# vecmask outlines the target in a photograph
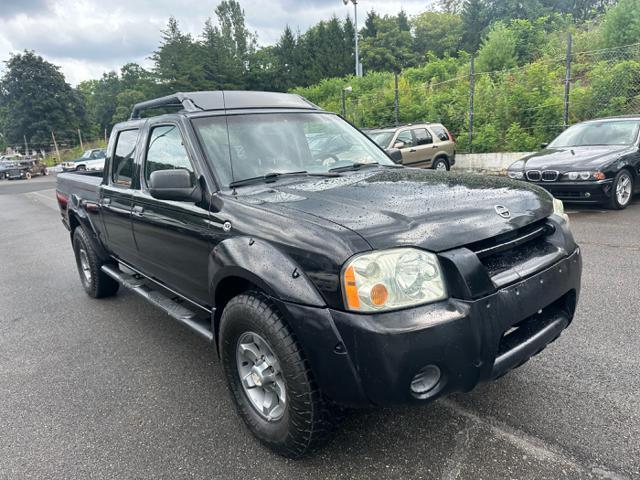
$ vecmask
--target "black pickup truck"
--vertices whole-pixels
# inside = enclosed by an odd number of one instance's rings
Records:
[[[489,178],[407,168],[395,164],[370,139],[336,115],[323,111],[299,96],[273,93],[224,91],[177,94],[135,105],[130,121],[116,125],[109,141],[105,173],[65,173],[58,176],[57,197],[64,225],[69,229],[82,285],[95,298],[113,296],[121,285],[130,289],[215,344],[238,412],[260,440],[282,455],[298,457],[323,440],[346,407],[428,402],[452,392],[470,391],[480,382],[496,379],[540,352],[572,322],[580,289],[581,253],[569,230],[562,203],[537,186],[504,178]],[[312,149],[322,137],[341,139],[340,148]],[[176,113],[140,118],[150,108],[174,109]]]

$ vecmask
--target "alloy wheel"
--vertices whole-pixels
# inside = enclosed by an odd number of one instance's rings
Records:
[[[624,206],[628,203],[631,197],[632,191],[632,181],[630,175],[626,173],[620,176],[616,185],[616,197],[619,204]]]
[[[237,369],[243,390],[255,410],[268,421],[276,421],[283,417],[287,401],[285,384],[280,364],[272,349],[263,337],[253,332],[246,332],[239,337],[236,350],[236,359]]]

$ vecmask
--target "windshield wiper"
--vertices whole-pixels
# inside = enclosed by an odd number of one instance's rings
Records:
[[[350,165],[343,166],[339,167],[336,167],[329,169],[329,172],[340,172],[354,170],[359,170],[363,168],[368,168],[380,166],[378,162],[367,163],[355,162]]]
[[[310,176],[325,176],[332,177],[339,176],[335,173],[311,173],[307,171],[297,171],[293,172],[270,172],[260,176],[243,179],[231,182],[229,185],[230,188],[234,188],[239,186],[243,186],[263,182],[268,183],[276,181],[278,178],[301,175]]]

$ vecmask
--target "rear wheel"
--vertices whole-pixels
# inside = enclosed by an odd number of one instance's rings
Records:
[[[25,174],[25,178],[28,180],[30,180],[32,178],[32,174],[30,172],[26,172]]]
[[[336,422],[337,416],[315,384],[312,373],[305,360],[302,352],[282,316],[267,297],[258,292],[248,292],[232,299],[223,310],[220,328],[220,352],[226,379],[238,412],[254,435],[264,444],[279,454],[291,458],[297,458],[324,442]]]
[[[435,159],[432,165],[433,170],[444,171],[449,171],[450,167],[448,161],[444,158],[440,157],[440,158]]]
[[[83,172],[86,171],[86,167],[85,165],[81,165],[77,167],[76,170],[77,171]]]
[[[89,236],[81,226],[75,229],[73,236],[73,248],[75,255],[78,270],[83,287],[88,295],[94,298],[102,298],[112,296],[116,294],[119,288],[119,283],[104,273],[100,268],[106,263],[101,261],[96,253],[91,240]]]
[[[611,197],[609,201],[609,208],[616,209],[623,209],[627,207],[631,200],[634,189],[634,182],[632,174],[627,170],[621,170],[616,176],[612,185]]]

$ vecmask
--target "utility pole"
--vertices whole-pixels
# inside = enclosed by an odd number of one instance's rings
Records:
[[[58,163],[62,162],[61,161],[60,153],[58,147],[53,129],[51,132],[52,138],[56,152],[57,158]]]
[[[83,141],[82,138],[81,131],[78,127],[77,131],[79,139],[79,141],[81,149],[82,150],[84,151]]]
[[[394,72],[395,82],[395,93],[394,106],[395,122],[395,126],[399,126],[399,76],[398,72]]]
[[[344,5],[347,6],[349,2],[353,3],[354,7],[354,13],[355,35],[355,73],[356,77],[362,77],[362,69],[360,63],[359,56],[358,19],[357,9],[358,1],[356,0],[343,0]]]
[[[26,135],[23,135],[24,142],[25,146],[25,156],[29,156],[28,141],[27,143]]]
[[[567,39],[566,63],[565,70],[565,77],[564,100],[563,125],[564,129],[568,128],[569,124],[569,100],[571,80],[571,68],[572,46],[572,36],[569,32]]]
[[[348,87],[343,88],[341,94],[342,92],[342,114],[343,118],[347,119],[346,110],[346,96],[347,94],[352,92],[352,87],[350,86],[346,86]]]
[[[469,135],[468,133],[469,152],[473,154],[473,137],[474,103],[475,81],[475,74],[474,55],[472,55],[470,59],[470,94],[469,117]]]

